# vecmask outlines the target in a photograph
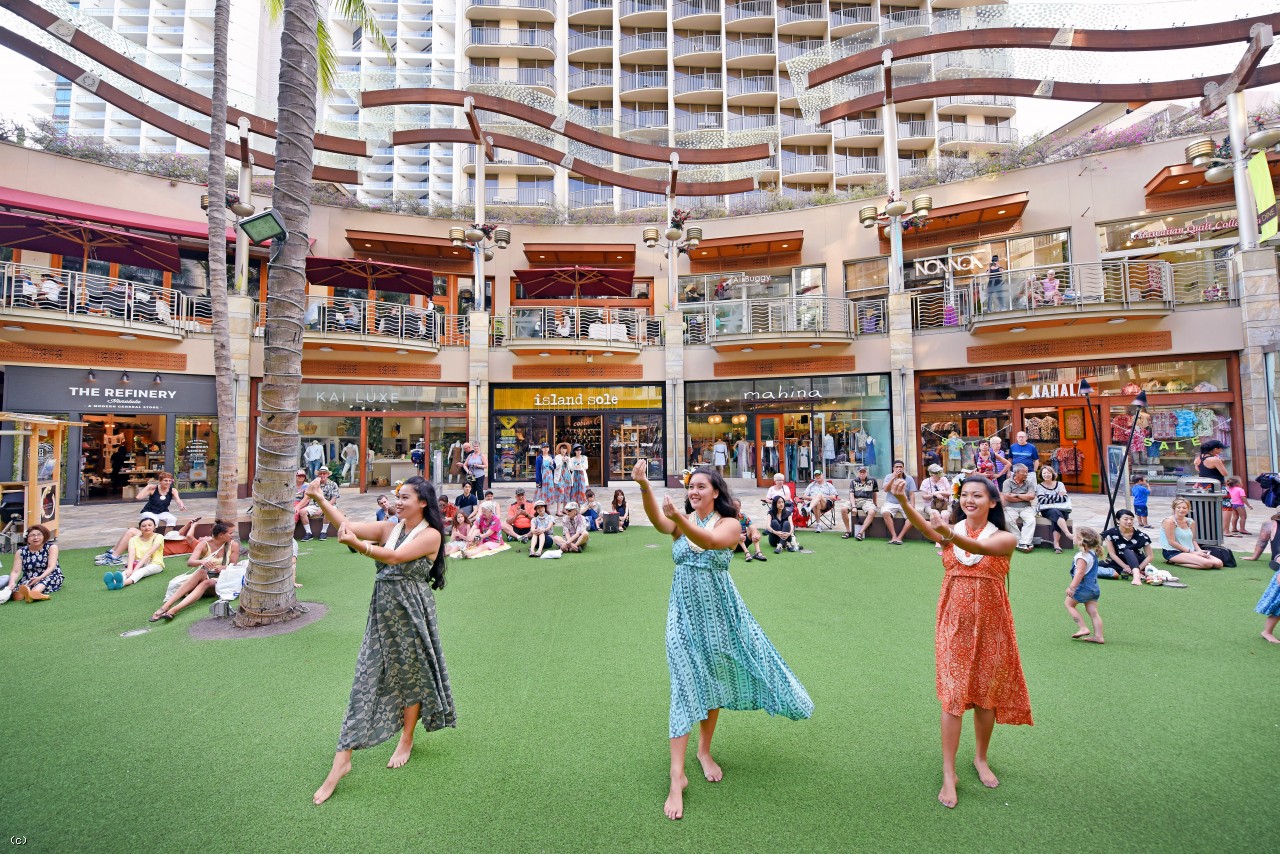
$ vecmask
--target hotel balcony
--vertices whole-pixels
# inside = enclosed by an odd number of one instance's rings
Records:
[[[832,131],[829,126],[816,125],[799,118],[784,116],[781,121],[781,136],[784,144],[799,145],[814,145],[825,146],[832,136]]]
[[[937,138],[940,150],[945,152],[966,151],[979,152],[1000,149],[1017,143],[1018,139],[1017,129],[1009,126],[974,125],[964,124],[943,124],[938,127]]]
[[[568,9],[568,22],[573,25],[606,25],[612,22],[614,6],[614,0],[569,0]]]
[[[728,41],[726,53],[726,66],[731,69],[768,69],[771,73],[776,71],[775,39],[771,36],[755,36]]]
[[[774,0],[740,0],[740,2],[726,3],[724,11],[725,30],[729,32],[773,32],[775,25],[775,7]]]
[[[642,26],[665,27],[667,22],[668,0],[620,0],[618,7],[618,24],[629,27]]]
[[[965,95],[961,96],[941,96],[935,100],[936,109],[939,115],[985,115],[1005,117],[1012,117],[1016,111],[1015,100],[1009,96],[975,95]]]
[[[803,2],[779,5],[776,12],[777,30],[778,34],[807,35],[822,35],[828,30],[828,22],[823,2]]]
[[[819,347],[825,344],[842,345],[861,335],[887,333],[887,307],[884,300],[872,300],[856,303],[847,300],[822,297],[792,297],[760,300],[724,300],[683,304],[684,340],[688,345],[710,345],[718,351],[741,351],[746,347]]]
[[[929,12],[922,10],[907,10],[882,16],[881,21],[881,33],[884,41],[899,41],[929,35],[931,24],[931,17]]]
[[[690,113],[676,113],[676,134],[689,133],[695,133],[701,131],[722,131],[725,125],[723,113],[718,111],[712,112]]]
[[[846,156],[837,154],[834,163],[834,170],[837,186],[845,186],[870,183],[884,178],[885,174],[884,159],[879,156]]]
[[[477,57],[555,60],[557,49],[556,40],[551,32],[531,29],[502,29],[491,27],[469,29],[464,54],[472,59]]]
[[[470,20],[510,20],[526,22],[551,23],[555,21],[556,0],[466,0],[466,17]]]
[[[733,106],[773,106],[777,100],[777,76],[772,72],[738,76],[730,75],[727,81],[728,105]]]
[[[549,185],[545,187],[506,188],[486,187],[484,198],[486,205],[509,207],[544,207],[553,206],[555,202],[553,188]],[[474,187],[467,187],[461,191],[461,203],[465,205],[475,204],[476,195]],[[521,172],[527,174],[526,170],[522,168]]]
[[[718,70],[721,64],[723,52],[723,39],[717,32],[702,35],[687,37],[676,37],[674,41],[673,57],[677,66],[708,66]]]
[[[636,139],[648,141],[666,141],[670,124],[669,111],[664,110],[624,110],[620,117],[619,123],[621,135],[629,139]]]
[[[809,53],[823,46],[825,42],[820,38],[788,42],[779,40],[777,47],[777,57],[781,63]]]
[[[607,62],[611,60],[613,53],[613,35],[611,31],[570,32],[568,38],[568,57],[571,62]]]
[[[828,182],[832,176],[831,157],[827,154],[793,154],[783,151],[781,159],[781,172],[785,180],[804,182]]]
[[[625,189],[621,192],[621,210],[626,211],[656,208],[665,208],[667,198],[661,193],[650,193]]]
[[[728,133],[740,132],[753,131],[777,126],[778,116],[773,113],[753,115],[737,115],[731,114],[728,120]]]
[[[527,154],[519,153],[504,149],[495,149],[495,160],[485,162],[485,174],[497,174],[554,175],[555,166],[540,158]],[[466,148],[463,161],[463,171],[468,174],[474,173],[476,165],[477,147],[469,144]]]
[[[927,120],[917,120],[915,121],[898,121],[897,126],[897,140],[899,149],[908,150],[928,150],[934,147],[935,139],[935,123]]]
[[[569,352],[597,354],[606,357],[618,353],[635,354],[645,347],[662,346],[664,338],[662,318],[634,309],[591,308],[578,305],[571,307],[512,308],[506,316],[494,319],[493,336],[495,343],[519,355],[538,355]]]
[[[555,95],[556,84],[554,72],[549,68],[495,68],[474,66],[467,71],[465,88],[469,91],[485,91],[486,87],[513,85],[527,86],[542,90],[549,95]]]
[[[382,301],[338,298],[324,295],[307,295],[303,341],[304,350],[384,351],[434,353],[443,345],[466,346],[466,315],[446,315],[427,307],[418,307]],[[257,306],[257,325],[260,329],[264,320],[262,305]]]
[[[75,336],[119,337],[158,340],[181,340],[188,332],[207,331],[208,318],[200,319],[198,309],[189,298],[177,290],[147,286],[127,280],[5,261],[0,267],[0,310],[6,327],[29,330],[52,331],[68,336],[68,342]]]
[[[613,91],[614,77],[612,69],[590,69],[586,70],[570,70],[568,84],[568,93],[571,98],[585,100],[608,100],[612,98]]]
[[[695,103],[720,104],[723,98],[724,80],[723,76],[719,71],[705,73],[677,75],[674,82],[674,96],[676,103]]]
[[[673,5],[671,15],[674,26],[680,29],[697,30],[719,28],[723,12],[721,0],[676,0]]]
[[[872,6],[868,5],[857,5],[831,6],[829,17],[830,36],[833,41],[859,32],[877,27],[879,22]]]
[[[849,145],[861,147],[878,147],[883,139],[884,133],[880,118],[860,118],[840,120],[829,124],[837,146],[844,145]]]
[[[667,71],[646,71],[642,72],[623,72],[618,88],[620,99],[626,101],[657,102],[663,102],[667,99],[668,75]]]
[[[624,35],[620,38],[618,54],[620,61],[627,64],[649,65],[666,65],[668,42],[666,32],[658,31]]]
[[[578,209],[601,206],[613,207],[614,196],[613,187],[595,187],[585,189],[571,190],[569,196],[569,208]]]
[[[1011,67],[1008,59],[1003,56],[988,56],[976,51],[955,51],[933,55],[934,78],[939,80],[969,77],[1007,77],[1011,75]]]

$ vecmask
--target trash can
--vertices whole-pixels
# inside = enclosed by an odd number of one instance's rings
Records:
[[[1177,496],[1188,501],[1190,505],[1190,514],[1196,523],[1196,535],[1198,543],[1202,546],[1220,546],[1223,541],[1222,516],[1222,503],[1225,493],[1221,491],[1219,481],[1210,478],[1184,477],[1177,481]]]

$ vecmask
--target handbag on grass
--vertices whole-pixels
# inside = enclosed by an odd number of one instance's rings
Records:
[[[1222,546],[1206,546],[1205,549],[1212,555],[1222,561],[1224,568],[1232,568],[1237,567],[1237,562],[1232,551]]]

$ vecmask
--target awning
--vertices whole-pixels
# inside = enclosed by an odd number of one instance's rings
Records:
[[[695,260],[712,259],[754,258],[768,255],[797,253],[802,249],[804,231],[799,230],[787,232],[758,234],[731,237],[704,239],[690,254]]]
[[[181,269],[178,249],[175,243],[75,221],[0,211],[0,246],[30,250],[64,256],[77,257],[177,273]]]
[[[634,244],[572,244],[555,243],[551,244],[525,244],[523,250],[529,264],[536,266],[564,267],[575,265],[597,267],[634,267],[636,258],[636,248]]]
[[[306,277],[309,283],[318,286],[347,289],[372,290],[392,293],[421,294],[431,298],[434,291],[434,279],[432,271],[422,268],[351,258],[307,257],[306,262]]]
[[[347,229],[346,238],[349,244],[356,252],[364,254],[397,255],[436,259],[453,259],[470,262],[471,252],[465,248],[455,247],[449,239],[424,236],[363,231]]]
[[[925,226],[911,228],[910,234],[930,234],[953,229],[966,228],[993,223],[1019,219],[1025,211],[1029,200],[1029,194],[1025,192],[998,197],[993,197],[932,209]],[[887,240],[888,229],[880,229]]]
[[[618,297],[627,298],[631,296],[634,271],[630,269],[610,269],[574,266],[559,268],[521,270],[514,271],[523,288],[525,298],[604,297]]]
[[[119,228],[135,229],[202,240],[207,240],[208,234],[207,222],[191,221],[139,212],[131,211],[8,188],[0,186],[0,206],[25,211],[33,211],[73,219],[105,224]],[[227,228],[227,239],[230,243],[235,241],[235,228]]]
[[[1224,184],[1214,185],[1205,181],[1206,168],[1181,163],[1168,166],[1160,170],[1144,187],[1144,194],[1148,197],[1176,192],[1194,190],[1206,187],[1224,186],[1231,187],[1230,181]],[[1269,169],[1274,182],[1280,179],[1280,154],[1268,152],[1267,157]]]

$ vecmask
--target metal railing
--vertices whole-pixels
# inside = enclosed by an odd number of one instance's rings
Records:
[[[574,342],[578,345],[596,343],[632,346],[660,346],[663,342],[663,325],[661,317],[646,314],[639,309],[578,307],[511,308],[502,327],[494,324],[494,343],[500,345],[504,343],[538,341],[553,346]]]
[[[728,128],[730,132],[754,130],[777,126],[777,115],[772,113],[740,116],[730,114]]]
[[[668,75],[666,71],[647,71],[623,73],[619,89],[623,92],[628,92],[642,89],[661,88],[667,88]]]
[[[832,132],[830,126],[821,126],[797,117],[784,116],[782,120],[782,136],[790,136],[812,134],[828,134]]]
[[[673,19],[702,15],[721,15],[721,0],[677,0],[674,5],[672,17]]]
[[[568,49],[570,53],[583,50],[597,48],[613,48],[612,30],[598,30],[600,31],[576,32],[570,32],[568,39]]]
[[[653,12],[666,12],[667,8],[667,0],[622,0],[618,13],[620,18],[632,15]]]
[[[595,128],[607,127],[612,128],[614,121],[614,113],[612,108],[598,108],[587,110],[588,116],[588,126]]]
[[[175,332],[191,331],[192,316],[189,298],[177,290],[141,284],[123,279],[69,271],[22,263],[6,262],[0,265],[0,311],[7,313],[32,313],[41,316],[61,316],[70,319],[96,318],[113,321],[120,326],[162,327]]]
[[[677,112],[676,121],[676,131],[689,132],[705,130],[722,130],[724,126],[724,113],[716,111],[717,112],[688,113],[682,114]]]
[[[1006,10],[986,9],[981,17],[973,14],[964,9],[953,9],[949,10],[939,10],[933,14],[930,25],[933,33],[938,34],[962,30],[1014,26],[1018,25]]]
[[[669,114],[667,110],[654,110],[628,111],[624,110],[620,118],[620,126],[624,131],[633,130],[663,129],[669,126]]]
[[[685,344],[705,344],[724,338],[767,335],[832,336],[855,337],[860,330],[866,333],[887,331],[885,308],[882,301],[869,301],[872,305],[854,304],[848,300],[823,297],[789,297],[785,298],[755,300],[743,299],[688,303],[681,306],[685,327]]]
[[[569,7],[569,15],[590,11],[612,9],[614,4],[612,0],[570,0]]]
[[[999,144],[1012,144],[1018,142],[1018,134],[1015,128],[1008,126],[957,124],[943,124],[938,127],[937,136],[940,143],[955,141],[963,141]]]
[[[914,330],[956,329],[967,328],[971,317],[970,295],[967,291],[951,289],[945,292],[914,295],[912,301],[912,325]]]
[[[898,139],[932,137],[934,134],[934,122],[926,120],[914,120],[916,121],[898,122],[897,129]]]
[[[884,173],[884,159],[880,156],[845,156],[837,155],[835,159],[835,175],[840,176],[846,176]]]
[[[915,159],[899,158],[899,173],[902,177],[917,175],[928,171],[936,166],[936,162],[929,158]]]
[[[719,72],[709,72],[699,74],[677,75],[675,79],[674,94],[679,95],[694,92],[717,90],[723,88],[723,75]]]
[[[532,29],[520,29],[516,30],[487,27],[479,27],[468,30],[467,45],[480,46],[532,47],[544,48],[554,52],[556,48],[556,42],[553,33],[547,31]]]
[[[304,319],[305,335],[317,337],[350,337],[397,344],[411,343],[438,347],[444,344],[464,347],[467,343],[467,315],[448,315],[429,307],[420,307],[375,300],[350,299],[321,295],[307,295]],[[257,325],[261,326],[266,321],[263,306],[257,307]]]
[[[484,196],[486,205],[529,207],[542,207],[551,206],[555,203],[553,187],[549,184],[545,187],[505,188],[486,187]],[[464,204],[473,204],[475,199],[475,188],[470,187],[463,189],[462,198]]]
[[[883,127],[879,118],[861,118],[859,119],[846,119],[831,123],[831,130],[837,139],[861,136],[883,136]]]
[[[667,46],[667,33],[659,31],[655,31],[623,36],[619,42],[619,55],[638,51],[655,50],[665,50]]]
[[[876,22],[876,18],[872,5],[856,6],[834,7],[830,9],[829,24],[831,28],[857,24],[870,24]]]
[[[777,19],[780,24],[817,20],[822,20],[824,16],[822,3],[804,3],[778,7]],[[820,45],[821,40],[817,40]]]
[[[525,153],[519,153],[504,149],[497,149],[493,160],[488,162],[492,164],[548,167],[552,166],[545,159]],[[463,165],[475,165],[477,156],[476,145],[467,145],[464,155]],[[414,171],[399,167],[399,171]]]
[[[1229,259],[1216,259],[1170,264],[1171,286],[1175,305],[1186,306],[1209,303],[1223,303],[1238,304],[1239,296]]]
[[[619,167],[621,171],[628,172],[643,169],[669,170],[670,166],[669,162],[659,161],[647,160],[630,156],[620,156]]]
[[[951,69],[982,71],[984,77],[991,77],[1010,76],[1011,68],[1008,58],[995,56],[987,57],[975,51],[953,51],[933,55],[933,66],[936,71]]]
[[[904,27],[930,26],[930,13],[922,10],[907,10],[882,16],[881,25],[883,29],[888,30]]]
[[[473,66],[466,74],[466,85],[511,84],[555,88],[555,72],[549,68],[494,68]]]
[[[678,57],[696,53],[719,52],[722,48],[722,40],[720,34],[707,34],[693,37],[675,37],[674,46],[673,56]]]
[[[725,20],[730,22],[755,17],[772,17],[774,13],[774,0],[742,0],[742,2],[730,3],[725,6]]]
[[[777,85],[777,77],[772,73],[742,76],[730,76],[728,80],[728,95],[733,96],[766,93],[772,93],[776,91]]]
[[[959,96],[939,96],[936,100],[936,104],[939,108],[951,106],[986,106],[1015,107],[1015,102],[1011,96],[995,95],[961,95]]]
[[[572,72],[569,76],[568,89],[573,90],[594,87],[611,87],[613,83],[613,73],[611,69],[591,69]]]
[[[791,42],[779,41],[778,46],[778,58],[783,62],[803,55],[823,46],[824,42],[821,38]]]
[[[613,202],[613,187],[597,187],[569,191],[569,205],[571,209],[575,209],[605,205],[612,206]]]
[[[661,193],[650,193],[632,190],[624,189],[621,196],[621,209],[625,211],[631,210],[666,207],[666,196]]]
[[[831,172],[831,159],[829,154],[789,154],[783,151],[781,162],[783,174],[790,174],[814,172]]]
[[[535,9],[554,12],[554,0],[468,0],[468,6],[475,6],[520,9]]]
[[[773,55],[775,48],[773,36],[757,36],[729,41],[727,58],[731,59],[764,55]]]

